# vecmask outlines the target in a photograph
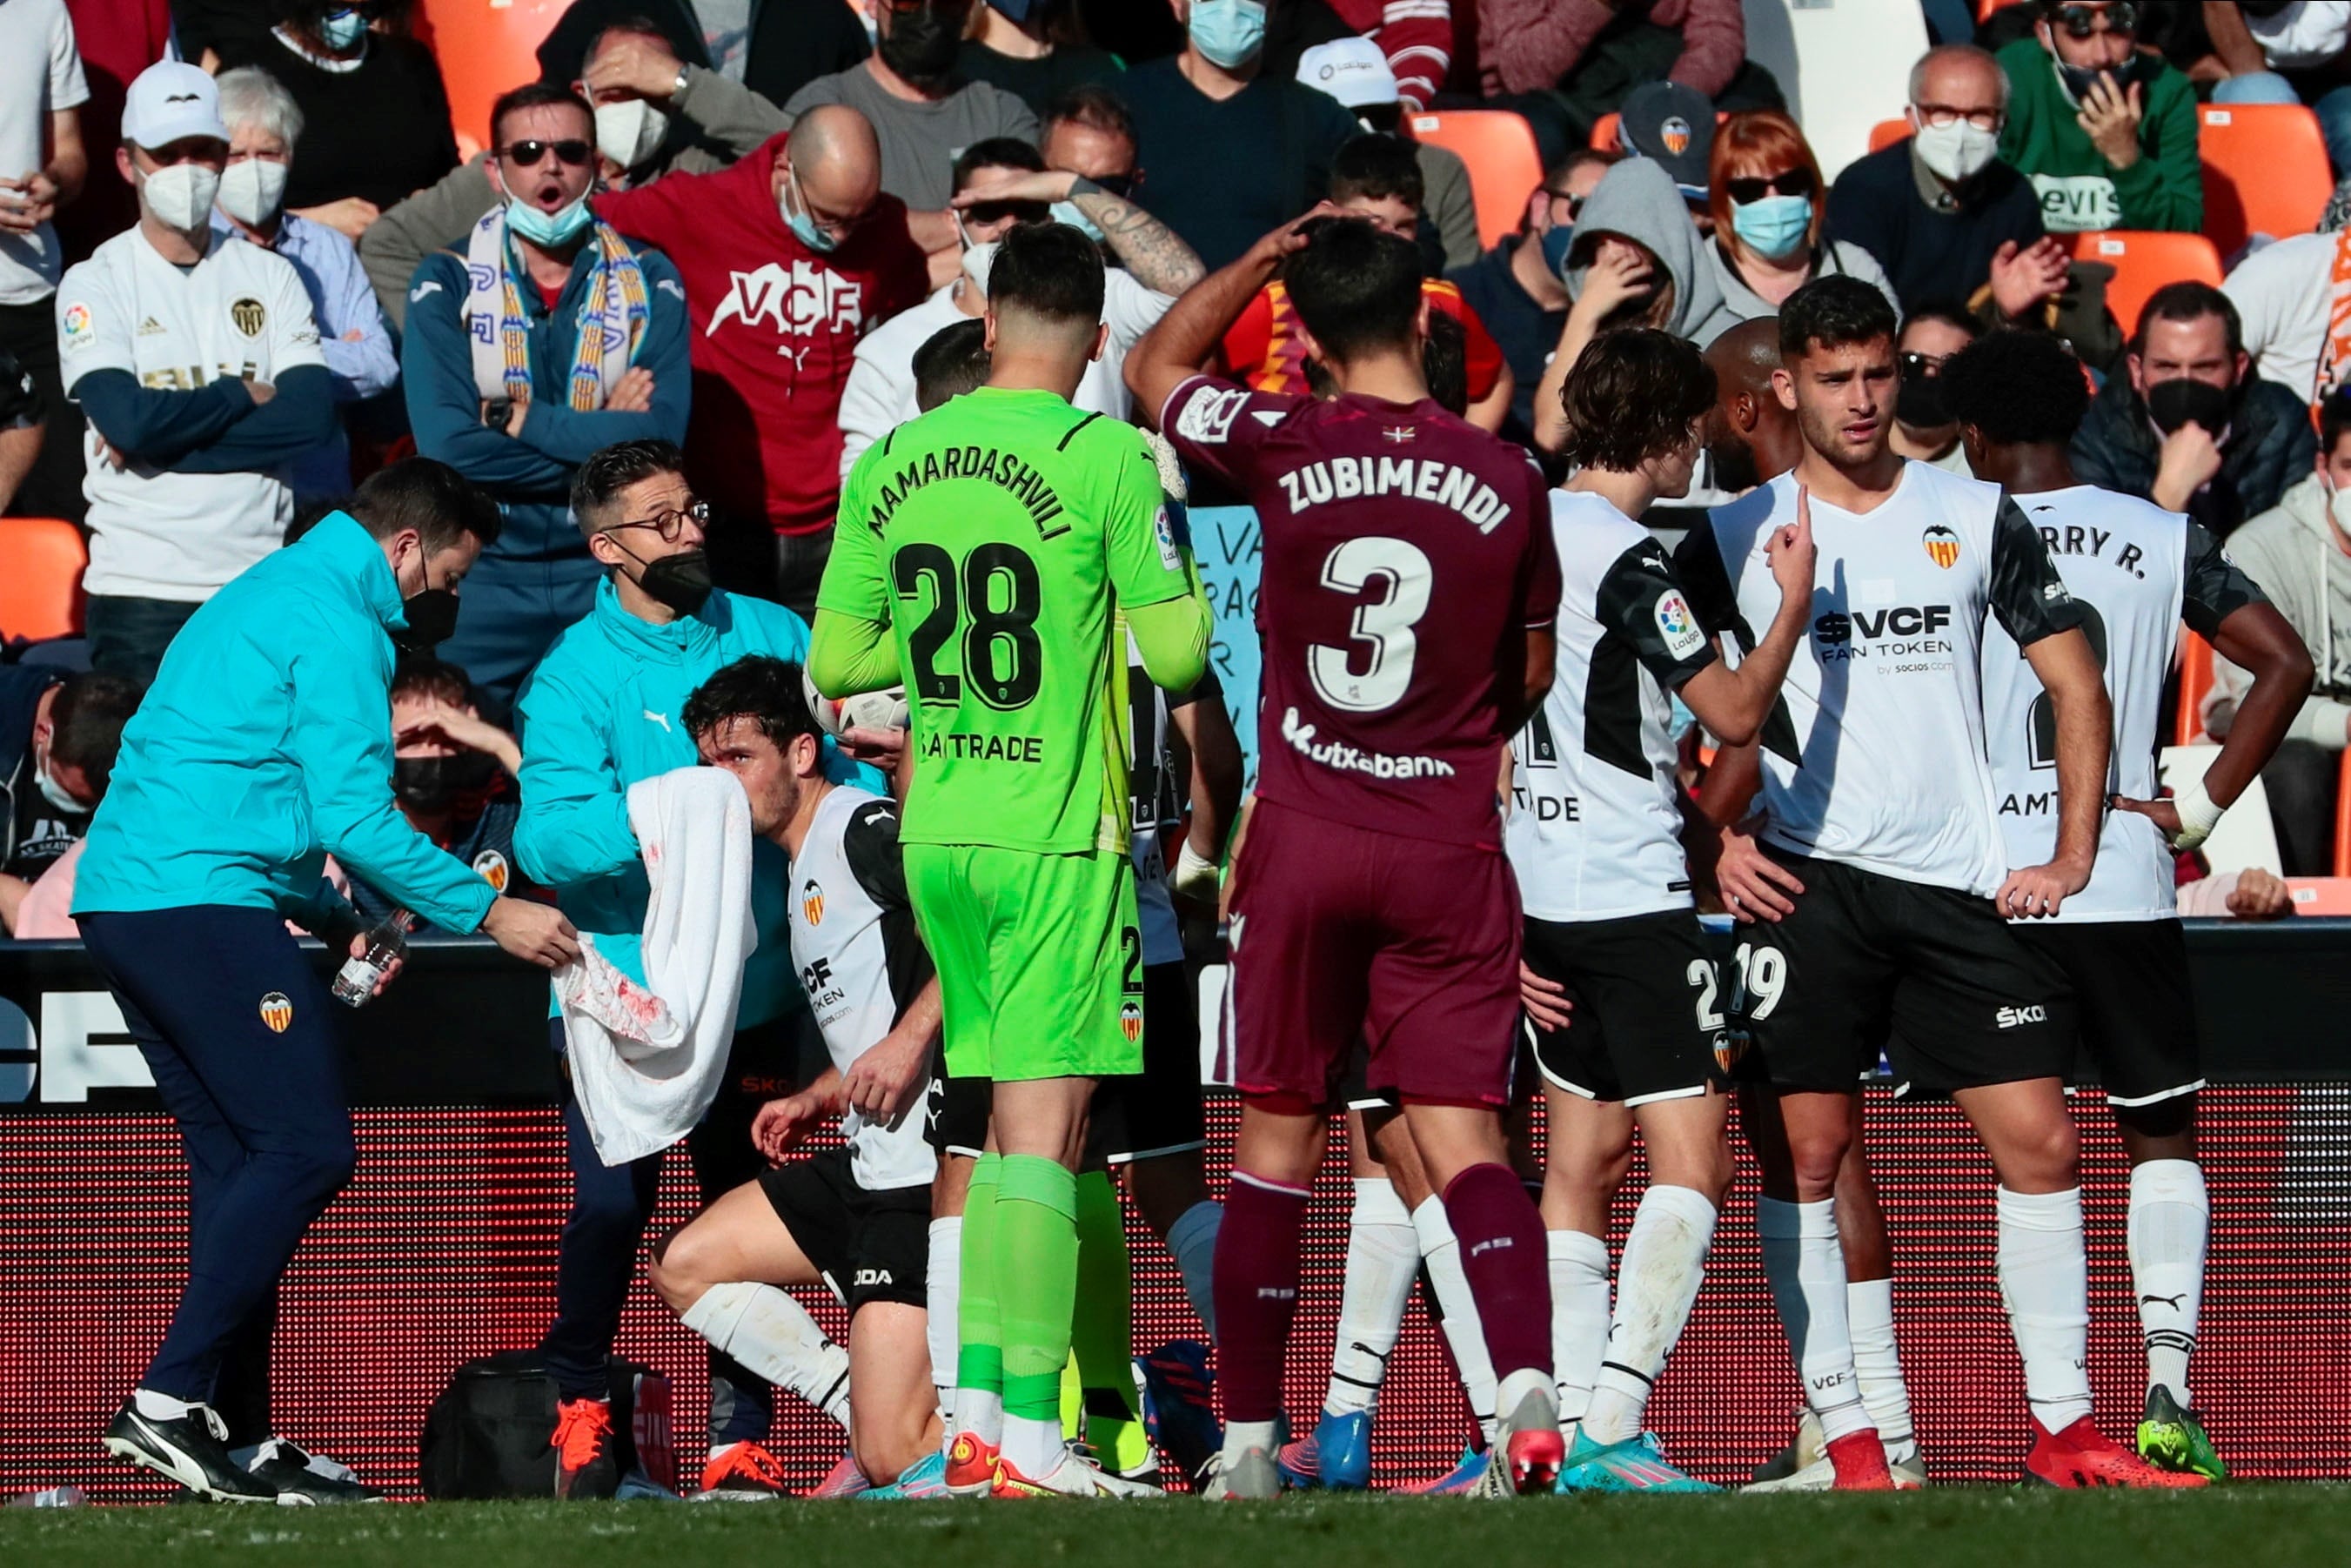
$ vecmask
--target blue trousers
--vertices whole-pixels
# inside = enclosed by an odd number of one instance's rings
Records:
[[[86,947],[106,977],[182,1137],[191,1184],[189,1274],[178,1308],[140,1386],[183,1400],[209,1402],[225,1357],[243,1341],[240,1361],[253,1354],[256,1337],[264,1368],[277,1282],[306,1230],[350,1178],[356,1157],[338,1039],[339,1009],[276,912],[241,907],[198,906],[163,911],[86,915],[79,921]]]
[[[574,1192],[558,1250],[557,1316],[541,1341],[541,1355],[563,1399],[602,1396],[607,1392],[606,1361],[612,1349],[645,1231],[656,1204],[662,1154],[609,1167],[601,1163],[576,1099],[567,1085],[563,1113]],[[705,1204],[755,1176],[766,1163],[749,1142],[748,1128],[760,1103],[787,1092],[798,1032],[781,1024],[747,1027],[737,1035],[726,1084],[703,1123],[686,1139],[701,1202]],[[713,1449],[737,1441],[765,1441],[771,1422],[772,1389],[756,1374],[714,1349],[709,1355],[711,1391],[709,1434]],[[550,1020],[550,1037],[559,1053],[564,1045],[560,1022]]]

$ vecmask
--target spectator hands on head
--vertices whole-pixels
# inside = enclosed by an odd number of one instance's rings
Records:
[[[2003,241],[1991,262],[1990,274],[1993,298],[2003,316],[2013,319],[2062,293],[2068,278],[2068,258],[2063,244],[2053,236],[2045,235],[2029,246],[2020,247],[2014,240]]]
[[[1571,311],[1588,324],[1605,320],[1621,307],[1646,297],[1653,290],[1656,273],[1651,258],[1644,248],[1604,235],[1585,275],[1582,294],[1576,298]]]
[[[949,208],[962,212],[980,204],[1008,202],[1055,202],[1067,200],[1079,176],[1071,171],[1050,171],[1009,172],[983,179],[950,198]]]
[[[510,775],[519,772],[520,750],[511,735],[475,715],[440,701],[423,705],[395,729],[394,747],[436,742],[459,749],[486,754],[495,758]]]
[[[2119,86],[2111,73],[2102,73],[2084,96],[2076,121],[2101,155],[2117,172],[2133,167],[2142,157],[2138,133],[2144,116],[2144,89],[2135,81],[2126,90]]]
[[[677,57],[662,41],[634,33],[610,35],[584,68],[582,81],[592,101],[602,92],[616,89],[654,102],[665,102],[674,96],[683,68]]]

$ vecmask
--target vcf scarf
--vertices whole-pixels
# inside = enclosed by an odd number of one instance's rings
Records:
[[[592,227],[598,256],[579,313],[569,386],[569,406],[577,413],[601,410],[609,389],[630,368],[650,320],[647,290],[636,256],[616,230],[599,220]],[[469,283],[465,312],[473,369],[478,394],[486,399],[526,400],[531,395],[526,320],[509,253],[504,205],[493,206],[472,228],[465,255]]]

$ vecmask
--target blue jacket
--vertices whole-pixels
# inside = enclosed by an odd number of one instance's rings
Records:
[[[674,265],[656,250],[637,247],[651,305],[649,321],[633,362],[654,378],[653,405],[645,413],[578,412],[569,407],[569,378],[580,311],[595,258],[593,245],[583,246],[565,289],[550,311],[528,279],[518,290],[526,319],[532,398],[518,439],[483,424],[463,310],[467,296],[466,263],[447,251],[427,256],[414,274],[401,353],[404,394],[418,452],[451,465],[497,499],[505,528],[489,555],[518,561],[586,557],[586,542],[569,517],[568,492],[573,475],[590,455],[616,442],[652,437],[684,442],[690,402],[687,319],[683,285]]]
[[[714,591],[700,612],[658,627],[625,611],[610,579],[599,586],[594,612],[562,633],[539,663],[517,700],[522,741],[521,815],[514,837],[523,874],[555,890],[559,907],[606,958],[642,983],[641,936],[650,888],[627,815],[626,790],[642,779],[697,762],[696,747],[681,722],[687,696],[719,668],[750,653],[804,663],[809,627],[791,611],[761,600]],[[759,941],[747,967],[738,1019],[747,1027],[806,1004],[790,957],[787,927],[788,865],[780,848],[755,840],[754,911]],[[828,775],[881,790],[878,773],[829,750]]]
[[[351,517],[336,512],[298,541],[251,567],[201,606],[172,643],[152,687],[125,730],[109,790],[93,821],[77,877],[73,913],[139,912],[211,904],[274,909],[313,930],[352,915],[321,878],[326,855],[447,931],[475,930],[496,895],[486,882],[407,824],[392,800],[393,749],[389,695],[394,653],[388,632],[405,625],[398,585],[378,543]]]

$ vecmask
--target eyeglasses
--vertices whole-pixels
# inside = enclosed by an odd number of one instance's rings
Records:
[[[1896,353],[1897,363],[1902,375],[1907,378],[1938,375],[1951,355],[1931,355],[1917,351],[1906,351]]]
[[[1955,106],[1920,103],[1913,106],[1921,124],[1938,129],[1946,128],[1962,120],[1982,131],[1996,131],[2001,129],[2004,117],[2002,111],[1997,109],[1963,110]]]
[[[1009,219],[1019,223],[1034,223],[1046,221],[1051,215],[1050,204],[1026,201],[993,201],[977,203],[964,211],[964,217],[970,223],[982,225],[993,225]]]
[[[649,528],[654,530],[664,543],[674,543],[681,537],[687,523],[691,522],[699,529],[706,528],[710,518],[709,507],[705,502],[696,500],[681,508],[666,510],[650,518],[625,521],[613,525],[607,533],[630,528]]]
[[[1545,188],[1544,194],[1550,201],[1566,203],[1568,210],[1568,221],[1573,224],[1579,216],[1586,198],[1565,192]]]
[[[1731,201],[1743,205],[1759,201],[1772,193],[1794,197],[1809,197],[1814,193],[1816,183],[1813,175],[1807,170],[1798,168],[1767,177],[1729,179],[1725,181],[1724,187]]]
[[[2070,37],[2085,41],[2099,31],[2135,35],[2139,20],[2139,6],[2131,0],[2116,0],[2103,7],[2085,5],[2060,5],[2050,17],[2053,26],[2062,26]]]
[[[539,165],[551,152],[562,165],[575,167],[584,166],[595,152],[590,142],[584,140],[566,139],[558,141],[523,140],[511,143],[501,152],[501,156],[519,168],[534,168]]]

